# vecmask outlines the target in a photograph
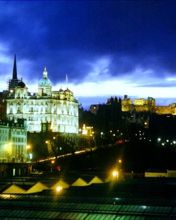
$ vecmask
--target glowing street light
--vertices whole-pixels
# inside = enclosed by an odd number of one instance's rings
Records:
[[[122,164],[122,159],[119,159],[118,162],[120,164]]]
[[[113,170],[112,173],[112,177],[114,178],[118,178],[119,177],[119,173],[118,170]]]
[[[51,164],[54,164],[55,162],[55,160],[51,160]]]
[[[28,144],[26,147],[27,150],[30,150],[31,148],[30,144],[29,146]]]
[[[56,187],[56,192],[59,193],[63,190],[63,187],[59,186]]]
[[[4,145],[6,153],[11,154],[12,154],[12,144],[13,143],[9,142]]]

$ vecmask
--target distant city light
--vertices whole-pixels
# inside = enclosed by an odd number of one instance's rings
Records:
[[[148,207],[145,205],[140,206],[144,209],[146,209]]]
[[[157,138],[157,141],[160,142],[161,140],[161,138]]]
[[[90,126],[86,126],[85,124],[83,124],[82,129],[78,130],[83,134],[81,135],[89,136],[93,136],[94,132],[93,129],[94,128]]]

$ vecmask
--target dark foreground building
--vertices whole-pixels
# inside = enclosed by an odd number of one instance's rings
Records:
[[[57,194],[55,191],[48,190],[37,194],[20,195],[0,194],[0,219],[40,219],[85,220],[141,220],[151,219],[155,220],[170,219],[176,219],[176,198],[175,200],[176,191],[173,180],[159,179],[152,179],[148,180],[142,179],[134,179],[129,181],[117,182],[113,182],[101,184],[94,184],[84,187],[72,187]],[[47,181],[49,185],[49,179]]]

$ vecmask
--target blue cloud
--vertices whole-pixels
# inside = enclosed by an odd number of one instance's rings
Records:
[[[32,77],[34,81],[40,78],[42,73],[43,67],[47,66],[49,75],[54,84],[64,81],[66,73],[68,74],[70,81],[76,84],[84,83],[88,77],[96,78],[96,82],[102,80],[102,76],[96,77],[92,77],[91,72],[95,72],[95,67],[98,61],[107,56],[109,60],[108,66],[100,71],[107,73],[103,75],[110,80],[114,78],[128,78],[138,82],[138,87],[162,87],[175,86],[175,82],[165,82],[166,76],[175,76],[176,72],[176,46],[175,42],[176,36],[176,16],[175,11],[176,5],[176,1],[142,1],[47,1],[23,2],[15,1],[0,2],[0,28],[1,32],[0,37],[0,46],[3,45],[8,49],[4,51],[0,50],[0,57],[6,57],[7,63],[0,60],[0,77],[5,73],[9,75],[12,68],[14,53],[17,53],[19,74],[28,81]],[[148,83],[144,82],[139,82],[138,78],[144,77],[147,82],[147,75],[145,77],[138,72],[134,79],[134,72],[139,67],[143,70],[152,70],[152,75],[148,79]],[[159,82],[153,82],[157,79],[161,79]]]

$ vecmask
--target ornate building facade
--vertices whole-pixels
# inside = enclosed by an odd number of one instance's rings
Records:
[[[126,95],[125,95],[123,100],[122,98],[122,108],[121,106],[122,112],[128,112],[132,111],[141,112],[155,112],[155,106],[156,108],[155,99],[151,97],[149,97],[146,99],[142,98],[136,99],[133,101]]]
[[[27,137],[26,122],[23,120],[19,120],[15,122],[14,121],[10,121],[2,120],[4,121],[0,121],[0,163],[5,162],[25,162],[29,159],[27,153]]]
[[[12,79],[9,82],[9,86],[5,101],[6,101],[6,116],[9,120],[26,119],[27,132],[39,132],[47,130],[54,132],[74,133],[78,133],[78,103],[73,94],[68,88],[66,90],[52,91],[52,84],[48,77],[48,73],[45,67],[42,78],[38,84],[38,91],[33,94],[29,93],[27,87],[23,81],[18,79],[17,74],[16,58],[15,56],[14,63]]]

